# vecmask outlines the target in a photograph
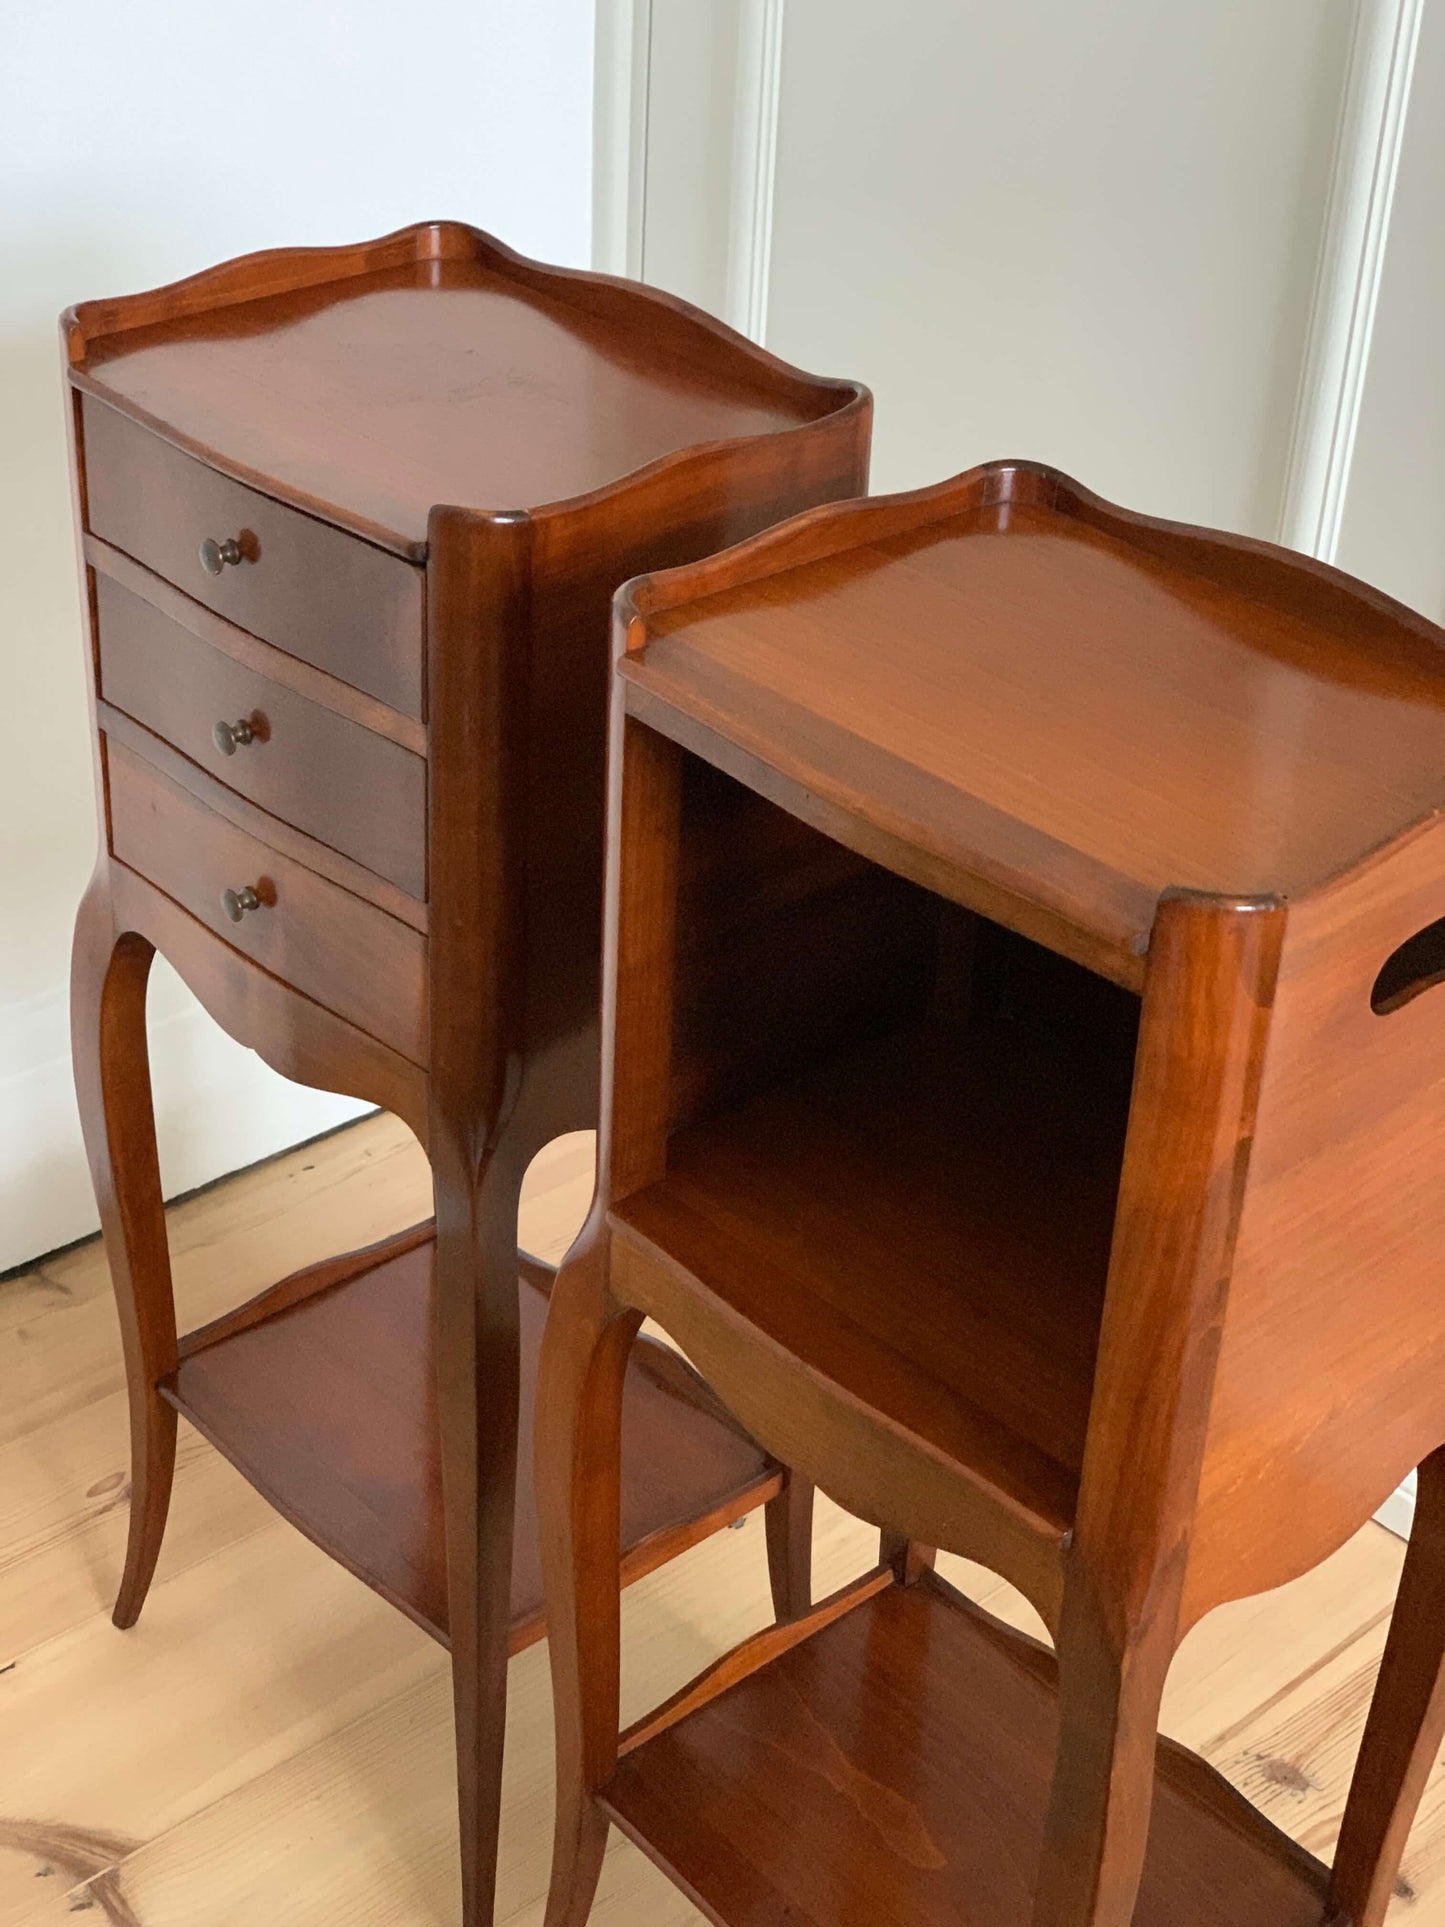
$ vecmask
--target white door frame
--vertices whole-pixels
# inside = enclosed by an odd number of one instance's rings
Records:
[[[1335,559],[1343,517],[1425,0],[1359,0],[1313,304],[1305,351],[1280,524],[1280,541],[1328,562]]]
[[[654,0],[597,0],[594,99],[593,266],[605,272],[645,279],[650,54]],[[785,0],[727,0],[740,8],[738,66],[733,81],[733,166],[728,188],[728,253],[724,320],[760,343],[766,330]]]
[[[1356,17],[1279,522],[1280,541],[1329,561],[1337,553],[1425,0],[1357,0]],[[654,0],[597,0],[594,123],[593,266],[639,279],[644,275],[650,41]],[[785,0],[729,0],[744,8],[737,87],[726,316],[733,325],[761,342],[766,332]]]

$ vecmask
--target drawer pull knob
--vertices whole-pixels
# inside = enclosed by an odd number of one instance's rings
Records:
[[[228,918],[235,923],[240,923],[246,913],[258,909],[261,905],[261,899],[253,886],[246,886],[239,891],[228,888],[223,891],[221,897],[222,906]]]
[[[217,721],[213,727],[213,740],[218,750],[225,756],[233,756],[238,746],[250,745],[255,739],[256,733],[251,721],[244,718],[234,723]]]
[[[210,576],[220,576],[225,566],[239,564],[244,557],[239,541],[233,537],[219,543],[212,538],[206,538],[200,543],[199,556],[202,567]]]

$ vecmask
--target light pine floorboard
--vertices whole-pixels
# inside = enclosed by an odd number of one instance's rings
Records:
[[[138,1628],[120,1635],[107,1616],[124,1549],[127,1456],[123,1372],[104,1256],[92,1242],[0,1288],[0,1927],[74,1927],[79,1918],[132,1927],[450,1927],[458,1907],[447,1659],[428,1639],[288,1527],[183,1423],[176,1495],[157,1581]],[[1192,1632],[1171,1675],[1164,1722],[1319,1855],[1329,1855],[1401,1565],[1400,1542],[1371,1524],[1315,1573],[1277,1592],[1224,1609]],[[195,1326],[298,1267],[412,1224],[430,1211],[427,1167],[407,1131],[381,1116],[236,1178],[171,1210],[173,1260],[183,1327]],[[770,1617],[761,1526],[755,1516],[631,1589],[624,1605],[624,1718],[639,1714]],[[551,1730],[545,1647],[512,1662],[498,1921],[540,1927],[551,1835]],[[591,1197],[590,1139],[578,1136],[549,1147],[530,1173],[520,1241],[550,1260],[563,1253]],[[593,1918],[599,1927],[694,1927],[702,1918],[632,1847],[614,1836]],[[1445,1927],[1445,1778],[1437,1767],[1410,1844],[1392,1923]],[[816,1584],[820,1595],[872,1562],[877,1537],[824,1501],[819,1507]],[[1028,1605],[982,1569],[946,1560],[953,1577],[1000,1615],[1039,1630]]]

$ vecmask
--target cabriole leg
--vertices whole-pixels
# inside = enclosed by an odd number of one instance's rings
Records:
[[[1130,1927],[1142,1872],[1154,1789],[1158,1714],[1172,1649],[1159,1632],[1142,1629],[1119,1647],[1109,1638],[1104,1619],[1076,1594],[1065,1602],[1059,1645],[1060,1711],[1058,1749],[1032,1921],[1033,1927]]]
[[[462,1875],[464,1927],[490,1927],[494,1910],[505,1723],[519,1392],[519,1318],[516,1232],[521,1173],[526,1161],[507,1143],[499,1147],[473,1184],[466,1181],[464,1156],[436,1130],[432,1150],[437,1219],[437,1356]]]
[[[581,1927],[592,1907],[609,1828],[591,1797],[615,1769],[619,1713],[620,1613],[618,1570],[622,1404],[626,1367],[641,1316],[615,1306],[606,1283],[606,1233],[593,1233],[562,1269],[554,1286],[540,1359],[535,1460],[557,1735],[557,1811],[546,1927]]]
[[[1335,1857],[1330,1899],[1336,1914],[1356,1927],[1378,1927],[1386,1916],[1411,1824],[1445,1735],[1445,1448],[1440,1448],[1419,1467],[1415,1516],[1383,1659],[1349,1795]]]
[[[177,1370],[177,1329],[154,1124],[145,1020],[146,988],[154,949],[142,936],[115,930],[108,884],[102,867],[91,883],[78,913],[72,953],[71,1006],[73,1067],[84,1138],[119,1315],[128,1386],[132,1467],[129,1533],[124,1573],[113,1615],[116,1626],[128,1629],[139,1617],[159,1556],[173,1483],[177,1413],[158,1396],[157,1385]]]

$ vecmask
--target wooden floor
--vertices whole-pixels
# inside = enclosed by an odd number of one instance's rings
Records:
[[[125,1541],[126,1425],[120,1352],[103,1254],[91,1244],[0,1288],[0,1927],[73,1927],[74,1915],[131,1927],[442,1927],[458,1913],[447,1665],[441,1650],[287,1527],[184,1423],[176,1492],[157,1584],[138,1628],[123,1636],[107,1618]],[[1165,1721],[1315,1852],[1329,1853],[1401,1563],[1401,1543],[1373,1524],[1313,1575],[1273,1595],[1221,1611],[1192,1633],[1171,1677]],[[171,1214],[182,1324],[197,1325],[295,1267],[411,1224],[429,1211],[426,1165],[400,1125],[376,1118],[189,1201]],[[768,1617],[761,1525],[755,1517],[633,1589],[625,1611],[624,1717],[631,1719]],[[550,1719],[545,1647],[513,1662],[499,1921],[540,1927],[550,1831]],[[533,1167],[522,1243],[545,1257],[561,1255],[591,1195],[588,1139],[556,1144]],[[678,1927],[702,1918],[626,1843],[614,1840],[594,1918],[600,1927]],[[1445,1781],[1437,1767],[1409,1851],[1392,1921],[1445,1927]],[[871,1562],[875,1535],[823,1505],[816,1559],[820,1589],[832,1587]],[[1029,1624],[1029,1609],[989,1576],[949,1560],[949,1570],[995,1610]]]

